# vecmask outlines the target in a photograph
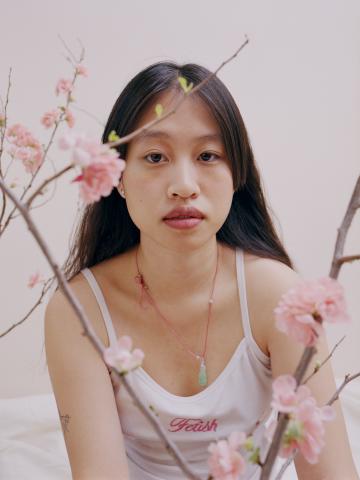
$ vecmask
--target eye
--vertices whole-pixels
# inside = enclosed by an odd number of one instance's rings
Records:
[[[213,161],[219,158],[219,156],[218,155],[211,152],[206,152],[208,151],[204,152],[199,156],[203,156],[203,155],[207,156],[214,157],[214,160]],[[201,158],[207,163],[211,163],[212,162],[207,160],[203,158]]]
[[[205,151],[200,154],[201,159],[206,163],[211,163],[215,160],[221,158],[216,154],[211,152]],[[160,153],[155,152],[151,152],[144,157],[142,157],[150,163],[156,164],[160,162],[161,158],[163,155]],[[213,157],[213,160],[210,160],[211,157]]]
[[[156,156],[158,157],[162,157],[162,154],[161,153],[153,152],[148,154],[144,157],[142,157],[146,160],[150,162],[148,163],[158,163],[160,162],[156,160],[159,160],[159,158],[155,159],[154,158],[152,159],[156,161],[154,161],[148,160],[148,157]]]

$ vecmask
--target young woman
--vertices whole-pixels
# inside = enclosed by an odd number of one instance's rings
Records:
[[[296,284],[300,279],[274,228],[263,193],[260,178],[243,120],[229,90],[214,76],[203,88],[186,98],[175,113],[119,149],[126,166],[119,184],[110,195],[85,208],[71,253],[65,265],[66,274],[104,346],[114,345],[121,335],[130,335],[134,346],[145,352],[144,364],[127,377],[136,392],[158,415],[160,421],[196,473],[207,479],[208,443],[227,437],[233,430],[250,431],[260,417],[263,421],[255,433],[255,441],[260,441],[264,421],[270,413],[271,380],[281,374],[294,372],[303,349],[275,328],[273,311],[283,293]],[[75,480],[95,479],[168,480],[185,478],[146,419],[121,387],[115,396],[108,369],[87,338],[82,335],[82,327],[59,289],[51,299],[46,309],[45,336],[48,367],[58,407],[73,476]],[[165,112],[172,108],[183,93],[178,81],[179,74],[196,86],[211,72],[196,64],[179,65],[162,61],[143,70],[130,81],[116,101],[103,134],[104,143],[113,129],[121,137],[155,118],[154,107],[160,102]],[[323,479],[332,480],[357,478],[351,456],[341,408],[337,401],[337,419],[326,426],[326,445],[317,465],[310,465],[298,454],[295,463],[300,480]],[[318,402],[324,405],[336,388],[330,362],[308,383]],[[259,478],[260,467],[250,464],[243,479]],[[318,358],[325,358],[328,348],[324,339],[320,344]]]

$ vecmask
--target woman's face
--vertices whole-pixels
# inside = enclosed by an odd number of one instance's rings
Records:
[[[207,106],[201,99],[190,96],[181,103],[176,112],[129,143],[126,158],[126,166],[119,186],[123,185],[128,211],[133,221],[140,231],[141,241],[149,239],[169,248],[183,249],[200,246],[214,236],[224,222],[230,209],[234,192],[232,176],[219,128]],[[163,219],[174,208],[179,206],[194,207],[202,212],[204,218],[190,228],[175,228],[174,223],[170,224]],[[154,108],[157,103],[162,103],[165,113],[174,107],[178,97],[174,98],[174,92],[165,92],[142,114],[135,128],[140,127],[155,118]]]

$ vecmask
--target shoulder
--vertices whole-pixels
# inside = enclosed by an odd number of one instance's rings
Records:
[[[52,329],[58,333],[71,332],[80,340],[83,336],[84,329],[68,297],[60,287],[52,293],[46,306],[45,315],[45,325],[48,330]],[[88,281],[83,274],[80,272],[68,281],[68,286],[71,292],[82,309],[98,337],[104,345],[108,344],[107,332],[102,318],[98,303]],[[91,268],[91,272],[96,272],[97,268]]]
[[[268,258],[264,258],[245,252],[244,259],[247,294],[249,299],[249,303],[253,310],[253,318],[256,318],[264,343],[267,347],[268,352],[270,351],[269,347],[270,339],[276,329],[275,325],[274,310],[279,302],[283,294],[303,280],[303,278],[299,273],[280,261]]]

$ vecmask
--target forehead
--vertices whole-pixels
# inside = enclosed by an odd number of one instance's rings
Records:
[[[195,95],[191,95],[185,98],[177,108],[175,113],[170,115],[162,121],[145,131],[135,139],[136,143],[141,143],[153,139],[169,140],[179,136],[185,136],[195,141],[207,140],[212,141],[222,141],[222,137],[220,128],[209,107],[202,99]],[[163,107],[164,114],[173,110],[183,94],[170,91],[172,92],[165,92],[157,96],[141,114],[136,124],[137,129],[156,118],[155,109],[156,104],[161,104]]]

